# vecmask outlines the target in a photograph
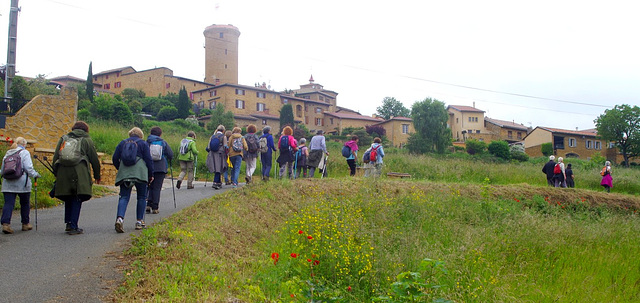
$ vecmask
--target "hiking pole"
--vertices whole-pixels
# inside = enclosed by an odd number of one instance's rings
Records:
[[[177,208],[176,204],[175,191],[174,182],[174,178],[172,168],[171,161],[168,163],[170,163],[169,167],[171,175],[172,188],[174,204],[174,208]]]
[[[38,216],[38,212],[37,197],[37,178],[34,178],[34,182],[35,198],[35,224],[36,232],[38,229],[38,219],[37,221]]]
[[[193,170],[194,180],[195,182],[197,170],[197,155],[193,156],[195,157],[194,162],[194,168]]]
[[[48,162],[45,162],[40,159],[37,155],[34,154],[33,157],[39,161],[44,167],[52,173],[53,173],[53,169]],[[47,160],[47,159],[46,155],[44,158],[45,161]]]

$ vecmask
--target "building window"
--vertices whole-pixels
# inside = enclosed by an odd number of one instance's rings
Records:
[[[304,99],[310,99],[310,96],[303,96]]]
[[[509,139],[512,139],[513,137],[512,131],[508,131],[508,134],[507,135]]]
[[[105,79],[109,79],[109,75],[107,75],[109,74],[105,75]]]
[[[218,96],[217,95],[217,90],[214,90],[210,91],[210,97]]]
[[[283,101],[284,104],[288,104],[288,99],[286,98],[284,98]]]
[[[119,77],[120,76],[120,72],[116,72],[116,77]]]
[[[219,38],[224,38],[224,33],[220,32],[219,34]]]
[[[296,105],[296,114],[298,117],[302,117],[302,106],[300,105]]]
[[[522,133],[521,132],[517,132],[517,139],[522,139]]]
[[[609,149],[612,149],[616,147],[616,146],[615,142],[609,142]]]
[[[245,102],[242,100],[236,100],[236,108],[240,109],[244,109],[245,107]]]
[[[456,124],[460,123],[459,122],[459,118],[456,118]]]
[[[577,146],[577,142],[575,138],[570,138],[569,137],[568,142],[569,147],[575,147]]]
[[[586,147],[587,149],[591,149],[592,147],[592,140],[586,140]]]
[[[306,116],[305,117],[305,124],[309,124],[309,119],[308,118],[310,117]]]
[[[476,134],[480,134],[480,130],[476,130]]]
[[[194,96],[193,92],[190,92],[189,95],[189,99],[193,101],[194,100]]]
[[[110,84],[108,83],[106,84],[104,84],[104,89],[110,89]]]
[[[316,114],[317,113],[322,113],[322,109],[318,107],[315,109]]]
[[[200,108],[204,108],[204,101],[200,101],[199,103],[198,101],[198,107]]]
[[[321,101],[325,101],[324,100],[323,96],[319,96],[319,100]]]
[[[96,77],[98,76],[94,77],[94,82],[97,82],[98,81],[98,77]]]
[[[121,82],[116,82],[114,85],[115,88],[120,88],[121,86]]]
[[[216,107],[216,102],[214,101],[210,102],[209,103],[209,109],[215,109]]]
[[[225,55],[229,54],[228,53],[228,50],[226,48],[225,50]]]
[[[245,95],[245,90],[243,89],[235,89],[236,96],[237,95]]]
[[[266,94],[263,92],[256,92],[256,97],[261,98],[266,98]]]
[[[169,89],[170,87],[170,83],[166,83],[165,87],[167,88],[165,89]]]
[[[478,117],[469,117],[469,122],[478,122]]]
[[[257,103],[256,106],[256,110],[260,112],[264,111],[265,109],[265,104],[263,103]]]
[[[332,126],[334,123],[334,119],[332,118],[330,118],[330,122]]]
[[[594,147],[596,150],[600,150],[602,149],[601,144],[601,142],[599,141],[595,141],[594,143]]]
[[[267,120],[266,119],[262,119],[262,125],[267,125]]]
[[[322,119],[320,118],[316,118],[315,121],[315,125],[317,126],[321,126],[322,124]]]
[[[409,130],[409,125],[407,124],[402,124],[402,133],[404,134],[408,134]]]
[[[225,69],[227,69],[227,64],[225,64]]]

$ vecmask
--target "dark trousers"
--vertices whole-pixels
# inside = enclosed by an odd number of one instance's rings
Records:
[[[165,179],[166,173],[159,172],[154,174],[154,179],[149,188],[149,194],[147,200],[147,206],[151,207],[152,209],[157,210],[159,207],[160,194],[161,192],[164,179]]]
[[[260,159],[262,166],[261,172],[262,176],[269,177],[272,166],[272,154],[270,153],[262,153]]]
[[[79,216],[81,210],[82,202],[80,198],[76,196],[66,196],[61,198],[64,202],[65,208],[64,222],[70,224],[72,229],[77,229],[78,227]]]
[[[355,176],[356,172],[356,163],[355,159],[348,159],[347,162],[350,169],[350,176]]]
[[[21,220],[22,224],[26,224],[30,222],[29,220],[30,206],[30,192],[24,193],[19,193],[3,192],[4,199],[5,203],[2,209],[1,224],[10,224],[11,219],[17,196],[19,196],[20,200],[21,211]]]
[[[214,183],[222,183],[221,180],[221,173],[217,172],[215,173],[214,174]]]

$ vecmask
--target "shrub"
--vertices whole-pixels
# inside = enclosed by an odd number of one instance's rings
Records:
[[[488,146],[488,151],[493,155],[499,158],[506,159],[506,160],[510,159],[511,155],[508,143],[505,141],[492,141]]]
[[[525,162],[529,160],[529,156],[525,153],[520,151],[511,151],[511,159],[516,160],[520,162]]]
[[[480,154],[484,153],[487,147],[487,145],[485,142],[474,139],[470,139],[465,142],[467,154],[468,153],[471,155]]]
[[[543,143],[541,146],[541,151],[543,155],[547,157],[553,154],[553,146],[551,142],[547,142],[549,143]]]
[[[158,113],[158,117],[157,117],[159,121],[167,121],[175,119],[178,117],[178,109],[172,106],[164,106]]]

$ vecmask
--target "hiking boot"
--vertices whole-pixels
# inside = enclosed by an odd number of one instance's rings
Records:
[[[155,214],[159,214],[159,210],[158,209],[154,209],[150,211],[152,212],[150,213]]]
[[[246,184],[249,184],[250,182],[250,177],[248,176],[245,177]]]
[[[28,231],[33,229],[33,228],[32,224],[28,223],[26,224],[22,224],[22,231]]]
[[[137,221],[135,225],[135,230],[142,230],[144,228],[144,224],[143,221]]]
[[[73,229],[67,232],[68,235],[76,235],[83,234],[83,229],[79,228],[75,228],[77,229]]]
[[[179,189],[180,189],[182,182],[182,180],[178,180],[176,184],[176,188]]]
[[[194,188],[193,184],[192,186],[187,186],[187,189],[194,189]]]
[[[14,232],[11,228],[9,224],[2,224],[2,232],[5,234],[13,234]]]
[[[232,182],[230,181],[225,181],[225,185],[232,185]]]
[[[71,231],[72,230],[71,223],[66,223],[65,232]]]
[[[115,230],[119,233],[124,233],[123,224],[123,219],[120,217],[118,217],[115,223]]]
[[[146,209],[146,213],[148,214],[152,213],[152,210],[150,206],[147,206]],[[148,201],[147,202],[148,204]]]

